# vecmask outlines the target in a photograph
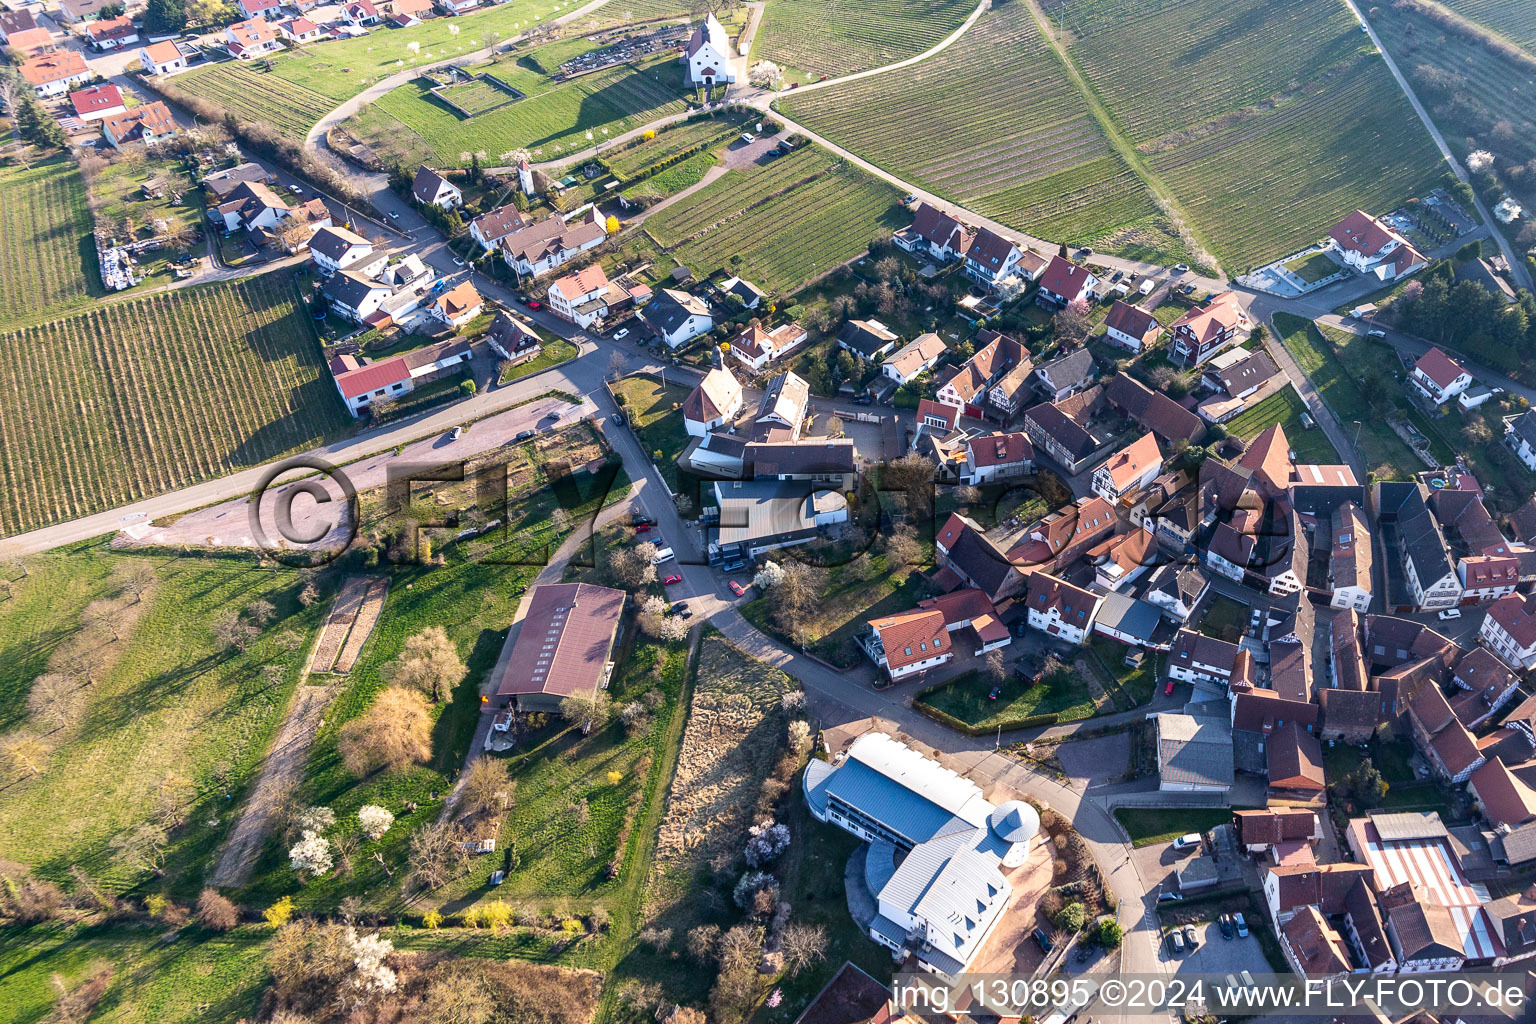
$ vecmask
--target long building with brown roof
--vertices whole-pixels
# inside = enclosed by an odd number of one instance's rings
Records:
[[[510,651],[504,652],[497,667],[496,694],[503,705],[522,711],[557,712],[561,701],[571,695],[590,695],[606,688],[613,668],[612,653],[618,634],[626,596],[623,591],[584,583],[536,585],[528,599],[528,609],[514,640],[509,632]]]

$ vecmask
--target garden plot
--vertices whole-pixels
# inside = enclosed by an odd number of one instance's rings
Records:
[[[7,201],[0,208],[0,326],[31,321],[45,315],[81,305],[103,292],[98,279],[86,187],[73,161],[63,157],[30,167],[0,169],[0,191]]]
[[[1143,184],[1114,151],[1043,38],[1026,5],[1013,5],[985,14],[965,36],[938,55],[894,76],[877,76],[783,100],[787,115],[908,180],[1024,231],[1073,240],[1098,236],[1157,212]]]
[[[287,273],[275,273],[202,288],[186,289],[113,304],[65,319],[0,335],[0,343],[11,356],[0,371],[0,474],[7,498],[0,506],[0,533],[13,534],[177,488],[314,445],[338,433],[348,421],[324,372],[312,325]]]
[[[976,6],[968,0],[834,0],[830,4],[816,0],[770,0],[753,54],[815,76],[837,76],[897,62],[927,50],[960,26]]]
[[[310,672],[335,672],[345,674],[350,671],[377,620],[387,594],[388,582],[385,578],[348,577],[335,599],[332,610],[326,621],[310,664]]]

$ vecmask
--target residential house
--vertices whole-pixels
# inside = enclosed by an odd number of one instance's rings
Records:
[[[430,304],[428,312],[451,328],[458,329],[471,322],[484,311],[484,301],[470,280],[466,279],[454,287],[437,296]]]
[[[1273,806],[1261,809],[1239,810],[1234,812],[1234,828],[1237,845],[1252,855],[1271,853],[1277,848],[1293,844],[1304,844],[1315,847],[1323,836],[1317,813],[1309,808],[1299,807]]]
[[[38,98],[47,99],[62,96],[91,79],[94,73],[88,68],[80,52],[73,50],[63,50],[39,55],[24,61],[19,69],[21,76],[32,86]]]
[[[69,100],[77,117],[83,121],[97,120],[126,112],[127,108],[119,88],[115,84],[107,83],[69,93]]]
[[[1025,410],[1024,429],[1038,451],[1047,454],[1071,476],[1081,472],[1109,438],[1102,433],[1096,435],[1089,426],[1104,403],[1103,388],[1095,386],[1088,390],[1068,397],[1059,402],[1044,402]]]
[[[767,293],[757,286],[738,276],[732,276],[720,282],[719,291],[722,298],[729,306],[732,295],[741,301],[742,309],[757,309],[767,297]]]
[[[331,226],[320,228],[309,239],[310,254],[320,272],[327,276],[341,270],[350,270],[368,277],[375,277],[383,270],[388,260],[388,251],[375,248],[370,241],[344,227]]]
[[[1499,757],[1493,757],[1471,774],[1467,781],[1467,792],[1484,818],[1495,828],[1502,826],[1511,830],[1536,819],[1536,790],[1510,771]]]
[[[1409,275],[1426,265],[1428,261],[1399,233],[1376,218],[1357,209],[1329,231],[1329,248],[1348,266],[1360,273],[1369,273],[1384,281],[1396,280]]]
[[[256,59],[281,50],[282,45],[273,26],[260,17],[233,23],[226,27],[224,35],[224,48],[235,58],[241,60]]]
[[[730,43],[726,31],[711,11],[692,34],[684,50],[683,59],[686,65],[685,83],[690,87],[711,89],[718,84],[727,84],[735,82],[735,74]]]
[[[435,0],[437,8],[446,15],[455,16],[467,13],[480,6],[482,0]]]
[[[1028,390],[1024,386],[1024,380],[1033,369],[1028,350],[1012,337],[988,330],[977,333],[976,342],[979,346],[969,360],[939,385],[936,395],[937,402],[963,410],[965,415],[977,418],[984,417],[984,407],[996,397],[1005,407],[1004,415],[1011,415]]]
[[[1036,367],[1036,390],[1042,393],[1049,401],[1058,401],[1089,386],[1094,378],[1096,371],[1096,365],[1090,352],[1085,348],[1078,348],[1062,354]]]
[[[120,6],[119,0],[60,0],[56,12],[59,19],[70,25],[82,24],[102,16],[103,11]]]
[[[1462,589],[1461,604],[1466,605],[1490,602],[1513,594],[1521,581],[1520,559],[1509,555],[1479,555],[1465,557],[1458,560],[1456,568],[1457,576]]]
[[[965,441],[965,461],[960,477],[962,483],[977,486],[1010,479],[1032,473],[1034,468],[1034,449],[1026,434],[1016,432],[972,436]]]
[[[1169,354],[1170,361],[1188,366],[1198,366],[1226,347],[1244,340],[1252,330],[1252,323],[1236,292],[1228,291],[1212,297],[1204,306],[1190,309],[1171,326],[1172,338]]]
[[[1040,276],[1036,302],[1047,307],[1064,307],[1080,300],[1091,301],[1095,298],[1099,281],[1092,272],[1058,255],[1052,258]]]
[[[327,37],[326,31],[309,19],[301,16],[279,22],[277,28],[281,37],[295,43],[301,44],[318,41]]]
[[[608,237],[601,214],[595,208],[576,221],[566,221],[556,214],[514,230],[502,236],[499,242],[503,261],[518,274],[538,277],[601,245]]]
[[[266,17],[269,13],[275,17],[283,6],[283,0],[238,0],[237,6],[241,14],[247,19]]]
[[[1145,530],[1133,530],[1127,533],[1115,535],[1089,549],[1087,556],[1095,571],[1095,584],[1106,592],[1116,591],[1133,581],[1156,562],[1156,543],[1152,534]],[[1156,612],[1162,606],[1149,602],[1139,602],[1147,604]],[[1103,625],[1100,621],[1100,632]]]
[[[1448,700],[1459,721],[1469,729],[1476,729],[1489,720],[1517,694],[1520,677],[1484,646],[1478,646],[1460,657],[1451,668],[1451,679],[1457,690]],[[1536,735],[1531,739],[1536,745]]]
[[[1467,389],[1472,384],[1472,376],[1458,363],[1438,347],[1432,347],[1417,360],[1409,376],[1410,383],[1433,405],[1443,405]]]
[[[550,286],[546,297],[551,312],[576,324],[584,329],[605,318],[614,310],[625,308],[633,299],[631,292],[623,286],[609,281],[601,266],[593,263],[575,274],[556,279]]]
[[[691,436],[700,437],[734,419],[742,409],[744,399],[741,386],[727,368],[712,368],[700,383],[694,387],[682,404],[682,410],[686,432]]]
[[[455,209],[463,205],[462,191],[434,170],[422,163],[416,173],[411,186],[411,196],[418,203],[447,210]]]
[[[86,25],[86,35],[94,49],[104,52],[118,50],[138,43],[140,38],[139,31],[130,18],[124,14],[115,18],[94,20]]]
[[[395,400],[411,392],[422,378],[434,379],[444,371],[459,369],[472,358],[469,344],[459,339],[426,346],[394,357],[363,363],[351,355],[341,355],[331,360],[330,367],[334,382],[350,414],[356,417],[379,401]]]
[[[1331,545],[1329,557],[1328,582],[1331,593],[1330,607],[1336,609],[1352,608],[1363,613],[1370,608],[1373,587],[1372,580],[1373,550],[1372,538],[1364,511],[1353,502],[1346,502],[1335,511],[1331,525]]]
[[[1100,496],[1080,498],[1073,504],[1049,513],[1036,523],[1030,525],[1009,551],[1007,557],[1010,563],[1025,570],[1040,569],[1055,572],[1066,568],[1114,532],[1117,522],[1112,504]]]
[[[519,318],[499,310],[495,315],[488,330],[487,341],[490,346],[502,359],[510,360],[515,364],[536,358],[542,350],[542,339],[533,327]]]
[[[858,455],[853,439],[818,437],[791,441],[749,442],[744,445],[742,456],[744,474],[755,480],[801,481],[814,483],[843,492],[852,490],[857,479]]]
[[[1464,782],[1486,760],[1470,732],[1456,717],[1440,687],[1432,684],[1421,685],[1408,704],[1408,717],[1412,734],[1417,746],[1436,773],[1451,783]]]
[[[912,224],[895,232],[892,238],[893,243],[906,251],[931,258],[941,264],[964,258],[972,241],[972,236],[957,220],[930,204],[923,202],[917,206]]]
[[[1485,643],[1509,665],[1519,671],[1527,671],[1536,666],[1536,598],[1529,595],[1511,595],[1494,602],[1489,608],[1478,634],[1481,641]]]
[[[497,703],[514,711],[556,713],[566,696],[591,696],[607,688],[614,667],[613,654],[620,628],[626,596],[625,592],[582,582],[536,585],[529,595],[521,629],[510,634],[507,641],[513,645],[509,656],[498,661],[503,670],[494,680]]]
[[[54,49],[55,45],[53,34],[49,29],[42,26],[10,32],[5,48],[18,52],[25,58]]]
[[[414,255],[398,267],[389,267],[382,278],[374,279],[349,271],[341,271],[331,276],[322,287],[322,293],[327,299],[333,311],[346,318],[378,328],[384,327],[407,316],[418,308],[426,296],[434,273]]]
[[[881,732],[866,732],[834,762],[814,760],[806,769],[802,783],[807,804],[816,820],[833,823],[868,844],[864,862],[855,866],[869,883],[876,913],[868,926],[870,936],[904,960],[910,953],[920,968],[954,981],[971,968],[1012,898],[1012,886],[1001,870],[1025,863],[1039,832],[1039,815],[1030,805],[1014,800],[995,806],[976,785]],[[855,1020],[841,1004],[832,1015],[803,1024],[851,1024]]]
[[[1026,594],[1027,619],[1029,626],[1077,645],[1085,643],[1091,630],[1102,599],[1098,596],[1039,570],[1030,573]]]
[[[1208,386],[1222,390],[1232,399],[1241,400],[1251,395],[1277,376],[1279,371],[1263,348],[1252,350],[1234,348],[1219,353],[1208,362],[1202,378]]]
[[[900,341],[899,337],[877,320],[849,320],[842,325],[837,336],[838,347],[851,353],[861,360],[870,360],[882,357],[894,349]]]
[[[848,505],[843,495],[815,482],[766,480],[760,481],[716,480],[714,486],[719,515],[713,539],[708,542],[707,557],[711,565],[737,560],[753,560],[769,551],[807,543],[815,539],[823,528],[848,521]]]
[[[974,640],[973,654],[979,656],[1012,643],[1012,636],[1007,627],[1002,624],[993,605],[981,591],[973,588],[965,588],[918,601],[918,609],[937,610],[943,615],[946,631],[952,634],[960,633]]]
[[[1321,746],[1316,736],[1298,726],[1296,722],[1290,721],[1272,731],[1265,744],[1268,761],[1268,781],[1270,789],[1313,795],[1322,793],[1326,788],[1322,763]]]
[[[1389,604],[1399,610],[1435,610],[1453,607],[1460,600],[1462,588],[1450,559],[1448,546],[1440,525],[1426,503],[1427,487],[1420,483],[1404,482],[1377,482],[1375,486],[1374,504],[1380,529],[1387,534],[1386,557],[1397,561],[1404,584],[1404,593],[1388,595]]]
[[[761,443],[799,439],[809,406],[810,399],[808,382],[791,371],[785,371],[772,378],[765,388],[754,423],[753,441]]]
[[[176,135],[178,130],[174,117],[164,101],[156,100],[138,106],[124,112],[106,117],[102,121],[103,134],[112,147],[118,149],[125,145],[133,143],[148,143]]]
[[[943,612],[918,609],[869,621],[871,629],[860,641],[868,656],[880,667],[885,669],[893,682],[924,673],[954,658],[953,645],[948,637]]]
[[[952,514],[936,539],[937,560],[942,576],[947,569],[952,583],[947,589],[955,589],[962,585],[981,590],[994,605],[1023,592],[1028,579],[986,535],[975,522],[958,514]]]
[[[469,224],[469,234],[484,251],[491,252],[497,250],[501,239],[525,227],[532,223],[528,217],[514,205],[510,204],[475,217]]]
[[[275,176],[258,164],[251,162],[244,162],[233,167],[212,172],[203,178],[201,184],[208,197],[210,206],[221,203],[237,188],[243,183],[251,182],[269,185],[276,183]]]
[[[947,347],[938,334],[929,332],[921,335],[898,350],[881,364],[881,373],[893,380],[899,385],[908,383],[931,369],[947,351]]]
[[[1492,962],[1495,968],[1536,956],[1536,896],[1529,889],[1524,892],[1494,900],[1484,905],[1484,910],[1494,926],[1495,932],[1502,940],[1506,953]],[[1528,836],[1536,831],[1531,825],[1498,837],[1499,846],[1507,849],[1518,832]]]
[[[140,64],[147,74],[159,76],[185,69],[201,52],[195,47],[186,44],[185,50],[179,41],[168,40],[150,43],[140,48],[139,53]]]
[[[1124,373],[1116,373],[1104,391],[1107,402],[1170,445],[1180,441],[1192,445],[1203,439],[1206,429],[1199,417],[1166,395],[1151,390],[1134,378]]]
[[[1238,645],[1217,639],[1186,628],[1179,628],[1168,658],[1168,676],[1181,682],[1202,682],[1223,688],[1228,685],[1237,666],[1239,651]]]
[[[708,305],[701,299],[687,292],[664,288],[645,308],[639,316],[669,348],[675,349],[712,329],[715,322]]]
[[[1352,973],[1353,968],[1342,937],[1332,928],[1317,907],[1308,905],[1302,907],[1278,929],[1279,941],[1288,964],[1296,971],[1308,978],[1310,984],[1312,979],[1327,980],[1336,979]]]
[[[748,326],[730,343],[729,352],[738,361],[756,371],[761,371],[776,359],[781,357],[807,340],[808,332],[799,323],[791,321],[769,330],[755,323]]]
[[[977,231],[965,253],[965,271],[968,277],[989,289],[994,288],[1002,281],[1016,273],[1025,250],[987,228],[983,228]]]
[[[1150,311],[1118,299],[1113,303],[1105,321],[1105,338],[1110,343],[1133,352],[1140,352],[1156,344],[1164,332],[1164,328]]]
[[[265,229],[270,231],[275,230],[292,215],[292,211],[284,199],[263,182],[258,180],[240,181],[217,205],[210,205],[207,214],[209,220],[218,225],[227,233],[243,230],[253,232]]]
[[[1536,472],[1536,409],[1532,409],[1505,421],[1506,432],[1504,442],[1515,455],[1529,468]],[[1536,540],[1536,534],[1531,538]]]
[[[8,46],[12,45],[12,37],[21,33],[31,31],[39,27],[33,13],[25,8],[14,10],[8,9],[0,9],[0,42]]]
[[[1198,792],[1225,793],[1229,791],[1234,777],[1233,742],[1231,728],[1226,719],[1175,713],[1162,713],[1155,716],[1157,739],[1157,758],[1159,774],[1159,790],[1165,792]]]
[[[1095,470],[1091,485],[1093,492],[1110,502],[1117,502],[1123,496],[1148,486],[1162,471],[1163,461],[1156,439],[1151,433],[1147,433],[1111,456]]]

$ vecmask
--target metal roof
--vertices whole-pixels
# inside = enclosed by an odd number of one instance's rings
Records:
[[[1392,812],[1388,813],[1374,813],[1368,814],[1382,841],[1395,842],[1433,838],[1449,838],[1449,833],[1437,812]]]

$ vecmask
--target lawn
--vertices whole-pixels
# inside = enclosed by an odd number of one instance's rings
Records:
[[[1293,386],[1287,384],[1281,390],[1250,406],[1225,425],[1230,434],[1245,441],[1250,441],[1269,426],[1279,424],[1284,431],[1298,462],[1317,464],[1338,464],[1342,461],[1320,427],[1304,427],[1299,417],[1307,408]]]
[[[701,278],[723,270],[746,277],[773,294],[791,295],[812,279],[863,253],[878,230],[900,227],[909,217],[899,205],[900,194],[891,185],[819,149],[808,146],[790,155],[747,169],[733,170],[644,222],[644,235],[673,259]]]
[[[624,197],[631,200],[639,199],[651,202],[676,194],[699,183],[710,169],[718,162],[718,158],[711,152],[706,151],[698,153],[623,190]]]
[[[875,77],[780,100],[787,115],[903,178],[1012,226],[1046,238],[1071,242],[1102,237],[1128,224],[1146,221],[1158,212],[1143,183],[1110,145],[1088,107],[1039,32],[1027,4],[1010,4],[986,13],[966,35],[942,53],[901,74]]]
[[[1364,367],[1371,364],[1380,366],[1382,362],[1380,351],[1372,355],[1369,341],[1362,337],[1334,331],[1333,337],[1344,357],[1350,360],[1354,368],[1348,367],[1327,343],[1314,323],[1291,314],[1276,313],[1273,323],[1282,342],[1346,431],[1357,428],[1359,452],[1364,466],[1380,478],[1405,479],[1423,468],[1422,463],[1384,421],[1389,415],[1397,415],[1392,391],[1385,389],[1372,401],[1365,393],[1360,382]]]
[[[1248,628],[1251,614],[1248,607],[1222,594],[1214,594],[1207,607],[1206,615],[1200,626],[1200,633],[1234,644],[1240,640]]]
[[[1133,667],[1125,664],[1125,657],[1131,648],[1102,636],[1094,635],[1089,642],[1090,653],[1114,679],[1132,707],[1140,706],[1150,702],[1156,693],[1158,656],[1156,652],[1144,651],[1140,665]]]
[[[1284,264],[1285,268],[1305,283],[1311,284],[1338,273],[1340,269],[1340,265],[1323,253],[1314,252],[1306,256],[1300,257]]]
[[[616,396],[621,396],[624,412],[643,449],[649,453],[670,486],[675,490],[677,486],[677,472],[676,459],[686,447],[689,441],[680,406],[692,389],[674,384],[664,385],[652,378],[632,375],[615,382],[611,387]]]
[[[11,534],[91,513],[253,465],[337,437],[350,423],[324,370],[311,320],[288,273],[280,272],[108,304],[76,316],[0,336],[0,344],[11,356],[0,371],[0,477],[8,498],[0,507],[0,532]]]
[[[948,685],[921,696],[922,702],[971,726],[981,729],[998,727],[1011,728],[1013,723],[1035,716],[1056,714],[1063,723],[1093,717],[1097,708],[1086,681],[1074,667],[1058,675],[1032,685],[1030,681],[1017,673],[1011,674],[1001,686],[1001,691],[995,700],[988,697],[996,684],[976,673],[967,673]]]
[[[0,168],[0,192],[7,198],[0,210],[0,312],[0,328],[31,322],[81,306],[105,292],[99,280],[86,187],[74,162],[64,155],[26,169],[15,167]]]
[[[620,179],[630,178],[658,164],[697,148],[708,148],[734,138],[744,125],[755,120],[755,112],[738,112],[726,110],[704,114],[659,130],[653,138],[634,141],[621,148],[607,151],[600,160]]]
[[[7,778],[0,794],[0,859],[30,865],[44,876],[62,882],[77,863],[116,892],[129,890],[151,878],[148,871],[112,860],[108,843],[148,820],[167,775],[185,784],[192,807],[185,826],[172,834],[162,886],[195,898],[205,868],[232,821],[229,810],[254,775],[299,676],[305,650],[324,610],[320,604],[304,610],[296,599],[304,580],[297,572],[230,562],[121,556],[93,543],[32,560],[27,576],[10,584],[12,599],[0,605],[0,634],[6,637],[0,687],[10,731],[40,737],[44,751],[37,774]],[[242,609],[259,599],[273,603],[275,618],[243,654],[221,650],[210,630],[221,611]],[[26,702],[42,674],[63,672],[75,681],[54,714]]]
[[[1131,838],[1133,847],[1143,847],[1170,841],[1188,833],[1202,833],[1233,820],[1232,810],[1213,808],[1164,809],[1160,808],[1117,808],[1114,812],[1116,818]]]
[[[398,160],[421,159],[436,166],[453,166],[468,162],[463,153],[479,153],[492,164],[509,163],[515,150],[528,149],[534,160],[558,158],[564,152],[584,149],[648,122],[684,110],[682,68],[670,55],[635,65],[622,65],[557,84],[526,69],[527,55],[514,64],[502,61],[488,69],[528,95],[514,103],[466,120],[430,95],[431,82],[418,79],[392,90],[348,124],[349,129],[383,158]]]
[[[769,0],[752,54],[815,77],[843,75],[893,63],[925,51],[960,26],[976,6],[968,0],[839,0],[830,5],[812,0]]]
[[[530,360],[512,367],[500,377],[499,383],[504,384],[538,373],[572,359],[579,354],[577,347],[566,339],[556,338],[544,343],[538,355]]]
[[[1295,250],[1321,236],[1339,218],[1356,207],[1383,213],[1432,184],[1443,169],[1434,146],[1380,59],[1371,53],[1354,17],[1343,6],[1300,0],[1152,0],[1129,7],[1119,0],[1055,0],[1044,7],[1070,40],[1069,55],[1151,170],[1164,183],[1229,269],[1245,269]]]

